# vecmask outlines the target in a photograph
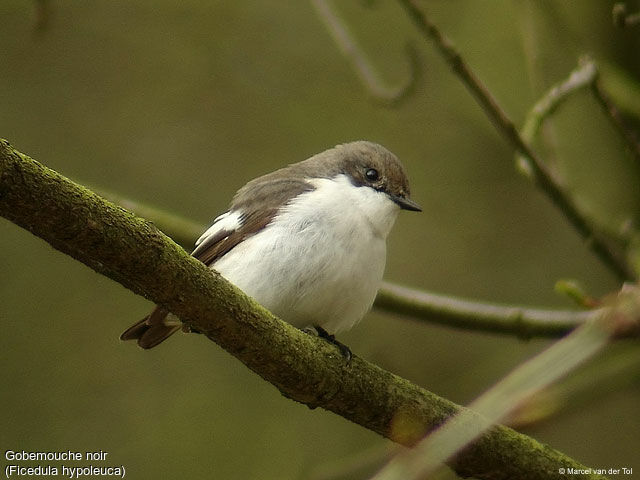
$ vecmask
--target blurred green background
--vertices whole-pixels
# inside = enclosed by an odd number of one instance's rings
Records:
[[[345,141],[364,138],[384,144],[401,158],[410,174],[414,199],[424,207],[423,214],[402,214],[390,238],[386,279],[420,288],[478,299],[547,307],[573,308],[552,289],[557,278],[576,278],[596,297],[620,287],[545,196],[515,171],[511,150],[445,63],[420,36],[396,1],[334,1],[337,11],[388,85],[406,82],[410,70],[403,46],[412,40],[423,68],[414,93],[393,109],[371,100],[309,2],[137,1],[52,1],[48,3],[2,0],[0,8],[0,135],[20,150],[77,181],[166,209],[205,224],[225,209],[233,193],[247,180]],[[0,340],[0,447],[4,450],[103,450],[110,453],[106,464],[125,465],[129,478],[222,478],[233,479],[364,478],[391,443],[335,415],[293,403],[207,339],[181,335],[149,352],[117,340],[122,330],[148,312],[153,305],[52,248],[4,219],[0,219],[0,317],[4,330]],[[610,1],[423,1],[438,26],[455,41],[463,55],[518,125],[539,95],[574,69],[582,53],[592,53],[631,124],[639,125],[640,25],[622,30],[612,26]],[[546,340],[528,341],[426,325],[407,318],[373,312],[357,328],[341,337],[356,353],[452,401],[467,403],[521,362],[550,343]],[[551,396],[547,408],[559,407],[557,414],[522,430],[593,467],[640,467],[639,358],[633,347],[620,342],[563,384],[574,394]],[[545,130],[546,144],[537,146],[584,208],[614,231],[640,211],[640,168],[589,93],[582,91],[561,108]],[[44,27],[38,28],[37,4],[46,7]],[[627,2],[631,12],[640,8],[640,2]]]

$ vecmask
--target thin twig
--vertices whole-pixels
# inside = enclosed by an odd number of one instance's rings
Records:
[[[327,0],[310,0],[315,8],[318,15],[325,24],[331,36],[343,54],[353,66],[363,84],[373,98],[388,104],[396,104],[408,96],[419,79],[420,64],[415,50],[409,43],[406,47],[410,68],[410,74],[407,82],[396,87],[389,87],[385,85],[364,52],[359,46],[344,24],[331,8]]]
[[[534,106],[527,115],[520,133],[524,141],[529,144],[533,142],[544,121],[573,93],[584,88],[590,88],[590,90],[617,130],[626,142],[629,149],[640,165],[640,144],[634,134],[625,123],[619,111],[602,88],[599,79],[599,72],[595,61],[588,56],[580,58],[579,66],[571,72],[568,78],[552,87]],[[617,239],[621,242],[621,246],[616,245],[608,238],[604,234],[600,234],[603,241],[607,244],[610,251],[615,252],[617,256],[623,257],[622,250],[629,247],[629,242],[633,235],[633,231],[630,227],[627,231],[617,232]],[[533,175],[530,168],[531,164],[525,156],[518,152],[515,157],[519,169],[526,175]],[[597,222],[590,221],[592,226]],[[555,183],[561,184],[556,178]],[[628,266],[630,261],[625,262]]]
[[[414,319],[461,329],[515,335],[521,338],[544,337],[560,337],[577,327],[594,318],[600,313],[596,310],[586,311],[556,310],[547,310],[474,301],[422,291],[384,282],[378,293],[375,303],[376,308],[390,312],[407,315]]]
[[[528,113],[522,128],[520,134],[524,142],[531,145],[545,119],[555,112],[558,107],[568,96],[576,91],[593,84],[598,74],[595,62],[585,58],[579,67],[572,72],[567,79],[552,87],[533,107]],[[530,162],[519,151],[516,155],[518,163],[528,165]]]
[[[632,130],[624,119],[620,111],[607,93],[603,88],[600,80],[597,76],[591,85],[593,94],[600,105],[615,128],[620,134],[626,143],[629,150],[640,166],[640,141],[636,133]]]
[[[596,230],[587,217],[578,207],[562,186],[553,177],[546,166],[526,143],[520,135],[514,124],[485,86],[481,82],[463,59],[450,40],[431,22],[415,0],[400,0],[416,25],[426,38],[434,42],[439,52],[482,107],[498,130],[529,163],[529,168],[535,181],[567,219],[587,242],[600,259],[622,280],[633,280],[636,274],[628,264],[625,257],[615,250],[607,239]]]

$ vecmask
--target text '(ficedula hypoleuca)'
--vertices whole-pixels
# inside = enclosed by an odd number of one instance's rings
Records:
[[[408,180],[402,165],[395,155],[380,145],[366,141],[357,141],[338,146],[250,181],[236,193],[228,211],[219,216],[197,241],[192,255],[223,276],[280,318],[297,327],[313,326],[321,333],[335,333],[352,328],[371,308],[382,279],[386,258],[386,239],[400,210],[422,211],[411,199]],[[120,338],[124,340],[136,339],[141,348],[152,348],[181,328],[179,320],[162,307],[156,307],[152,313],[125,331]]]

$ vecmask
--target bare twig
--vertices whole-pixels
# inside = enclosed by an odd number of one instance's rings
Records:
[[[524,142],[531,144],[535,138],[545,119],[549,117],[566,98],[574,92],[593,84],[598,74],[595,63],[593,61],[585,59],[578,68],[571,73],[567,79],[552,87],[533,107],[528,113],[520,133]],[[524,169],[525,173],[531,173],[529,167],[531,162],[519,151],[516,155],[517,162],[520,167]],[[559,180],[554,179],[555,184]]]
[[[351,62],[361,81],[373,98],[388,104],[395,104],[407,97],[413,89],[420,75],[420,63],[415,50],[409,43],[406,47],[410,68],[409,80],[405,84],[394,87],[389,87],[384,84],[380,76],[375,70],[366,55],[349,32],[346,26],[331,8],[327,0],[310,0],[319,16],[325,24],[334,41],[338,46],[343,55]]]
[[[570,73],[569,77],[551,88],[534,106],[530,111],[520,132],[523,139],[526,143],[531,144],[545,119],[550,116],[563,101],[571,94],[586,87],[590,87],[594,96],[615,128],[626,142],[629,149],[640,164],[640,143],[634,132],[629,128],[617,107],[603,88],[599,79],[600,74],[596,62],[588,56],[583,56],[580,60],[578,67]],[[519,163],[528,162],[519,152],[517,156]]]
[[[607,93],[603,88],[600,80],[597,76],[591,85],[592,92],[612,123],[615,129],[619,132],[626,143],[629,150],[640,166],[640,141],[636,133],[632,130],[624,119],[620,111]]]
[[[527,115],[521,134],[523,140],[529,144],[533,142],[544,121],[573,93],[588,87],[617,130],[626,142],[629,149],[640,165],[640,144],[634,134],[625,123],[620,113],[601,86],[599,79],[599,72],[595,61],[588,56],[584,56],[580,61],[579,66],[571,73],[567,79],[553,86],[534,106]],[[620,258],[624,257],[623,250],[629,247],[629,243],[634,233],[631,228],[626,231],[616,233],[616,237],[622,245],[617,245],[603,233],[598,234],[609,250]],[[517,165],[522,172],[530,176],[534,175],[530,168],[531,164],[525,156],[518,152],[516,156]],[[596,230],[596,221],[589,221],[595,233]],[[560,180],[554,179],[555,183],[560,184]],[[626,266],[632,262],[626,261]]]
[[[559,337],[598,315],[598,311],[543,310],[518,306],[509,306],[486,302],[473,301],[422,291],[384,282],[378,294],[375,304],[376,308],[395,313],[405,314],[417,319],[461,329],[516,335],[521,338],[544,337]]]
[[[636,276],[634,271],[628,264],[625,257],[609,244],[608,239],[598,232],[564,189],[551,174],[545,165],[520,135],[514,124],[495,99],[462,58],[452,43],[429,19],[415,0],[400,0],[415,24],[427,39],[432,40],[440,53],[482,107],[495,126],[529,164],[528,168],[538,186],[542,189],[570,223],[582,236],[605,265],[622,280],[633,280]]]

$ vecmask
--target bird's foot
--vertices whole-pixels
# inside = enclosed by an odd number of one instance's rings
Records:
[[[347,364],[350,364],[352,359],[352,353],[349,347],[337,340],[333,334],[329,334],[325,329],[319,326],[314,326],[314,328],[317,333],[318,337],[322,338],[329,343],[335,345],[340,351]]]

